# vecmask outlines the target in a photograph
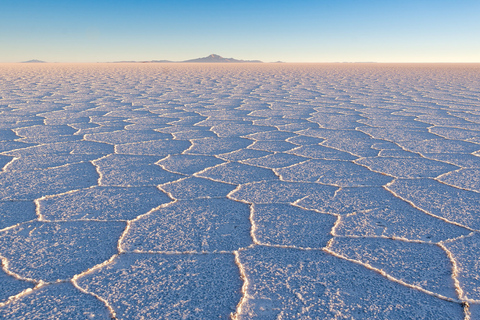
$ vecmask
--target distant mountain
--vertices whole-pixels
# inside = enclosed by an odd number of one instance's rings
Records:
[[[32,60],[24,61],[21,63],[46,63],[46,61],[44,61],[34,59]]]
[[[263,63],[259,60],[239,60],[232,58],[224,58],[216,54],[212,54],[206,57],[188,60],[182,61],[157,60],[145,61],[117,61],[113,63]]]
[[[215,54],[212,54],[206,57],[194,59],[184,61],[182,62],[191,63],[260,63],[263,61],[255,60],[239,60],[232,58],[224,58],[220,56]]]

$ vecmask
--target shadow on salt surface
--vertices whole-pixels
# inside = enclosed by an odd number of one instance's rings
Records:
[[[130,220],[151,210],[151,209],[172,201],[167,195],[154,187],[97,187],[79,190],[38,200],[39,206],[38,210],[45,220],[71,220],[84,219],[107,220]]]
[[[242,184],[256,181],[278,179],[278,177],[274,174],[272,170],[233,162],[228,163],[219,165],[215,167],[206,169],[206,170],[196,174],[196,176],[208,178],[217,181],[228,183],[238,184]]]
[[[257,241],[261,244],[287,246],[293,246],[303,248],[318,248],[325,247],[332,236],[330,232],[335,223],[337,218],[333,216],[303,209],[286,204],[259,204],[253,206],[253,213],[251,217],[254,225],[253,233]]]
[[[233,191],[236,187],[235,185],[227,184],[206,179],[194,177],[190,177],[188,178],[161,185],[160,188],[172,195],[176,199],[184,199],[182,200],[200,198],[212,198],[225,197],[229,192]]]
[[[476,233],[472,235],[472,236],[458,239],[444,243],[445,247],[451,252],[457,264],[458,274],[457,278],[463,291],[463,295],[462,298],[467,299],[480,300],[480,286],[478,280],[480,272],[479,258],[480,254],[480,236]],[[479,311],[477,307],[477,315],[480,315]],[[470,319],[478,319],[473,317]]]
[[[46,170],[21,171],[13,172],[4,172],[0,173],[0,184],[2,187],[0,190],[0,200],[33,200],[42,196],[60,193],[71,190],[89,187],[97,184],[98,174],[91,163],[81,163],[79,164],[73,164]]]
[[[276,172],[281,176],[282,180],[300,182],[316,182],[344,187],[363,186],[380,186],[390,182],[392,178],[371,171],[363,167],[350,162],[330,160],[312,160],[285,168],[275,169]]]
[[[9,129],[1,129],[0,127],[0,141],[12,141],[16,139],[21,138],[21,136],[18,136],[13,130]]]
[[[117,252],[117,242],[125,227],[125,223],[119,222],[89,222],[83,221],[54,223],[37,221],[26,223],[4,231],[0,232],[0,254],[9,260],[9,270],[23,277],[37,280],[52,281],[69,278],[108,259]]]
[[[0,230],[4,228],[12,226],[22,222],[32,220],[37,218],[36,212],[35,205],[33,201],[0,201]]]
[[[113,262],[80,278],[77,282],[79,286],[104,298],[116,311],[118,319],[211,319],[226,318],[235,311],[237,305],[241,298],[242,282],[233,254],[195,254],[173,255],[129,254],[125,254],[115,258]]]
[[[249,283],[246,294],[247,299],[242,305],[238,315],[238,319],[276,319],[280,317],[288,319],[328,318],[407,319],[463,319],[463,307],[459,304],[442,300],[393,282],[375,272],[350,262],[335,257],[321,251],[306,251],[293,249],[256,246],[239,252],[240,259]]]
[[[182,200],[156,210],[132,223],[122,242],[122,246],[125,251],[147,252],[152,251],[183,252],[188,251],[203,252],[232,251],[253,244],[250,235],[250,224],[249,217],[250,213],[248,205],[227,199],[198,199],[196,200]]]
[[[154,186],[183,178],[184,176],[164,170],[159,166],[154,163],[159,160],[159,156],[145,156],[127,155],[113,154],[103,158],[93,161],[101,174],[100,185],[105,186]]]
[[[0,155],[0,172],[5,166],[6,165],[13,160],[14,157],[12,156],[6,156]]]
[[[457,299],[454,283],[451,272],[452,265],[445,251],[435,244],[416,243],[380,238],[335,238],[328,249],[344,257],[368,264],[377,269],[382,270],[391,276],[404,282],[453,299]]]
[[[61,283],[49,285],[33,291],[9,304],[0,308],[0,317],[4,319],[100,319],[111,319],[110,312],[102,302],[89,294],[82,293],[70,283]]]
[[[440,217],[457,224],[478,230],[480,229],[480,217],[478,213],[478,209],[480,204],[480,198],[477,192],[468,191],[449,186],[431,179],[402,180],[398,179],[388,186],[388,189],[393,191],[397,195],[403,199],[410,201],[417,207],[436,216]]]

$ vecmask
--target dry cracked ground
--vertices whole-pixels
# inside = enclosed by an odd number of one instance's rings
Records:
[[[272,64],[198,65],[169,64],[23,65],[0,65],[0,258],[0,319],[476,319],[480,319],[480,65],[431,65],[341,64],[319,65]]]

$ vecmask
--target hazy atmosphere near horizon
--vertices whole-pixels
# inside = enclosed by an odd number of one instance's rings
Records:
[[[0,0],[0,319],[25,320],[168,320],[187,319],[274,320],[361,319],[400,320],[480,320],[480,72],[479,1],[142,1]]]
[[[323,1],[310,0],[300,1],[273,0],[261,1],[223,1],[219,0],[203,1],[186,0],[174,1],[141,0],[137,1],[118,1],[2,0],[0,4],[0,62],[17,62],[34,59],[52,62],[106,62],[126,60],[183,60],[201,57],[214,53],[222,56],[249,60],[303,62],[480,62],[480,18],[480,2],[475,0],[454,1],[450,0],[361,1],[355,0]]]

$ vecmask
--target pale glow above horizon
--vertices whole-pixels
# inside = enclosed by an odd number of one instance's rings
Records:
[[[307,0],[300,3],[292,1],[244,1],[240,4],[221,1],[193,1],[187,0],[172,2],[147,0],[139,1],[96,1],[68,2],[57,0],[28,0],[24,1],[4,0],[0,14],[0,62],[17,62],[35,59],[53,62],[103,62],[129,60],[143,61],[163,59],[177,61],[203,57],[213,53],[229,58],[249,60],[300,62],[480,62],[480,18],[480,2],[472,0],[459,2],[443,0],[405,1],[398,3],[387,3],[383,1],[365,1],[343,0],[332,2]]]

